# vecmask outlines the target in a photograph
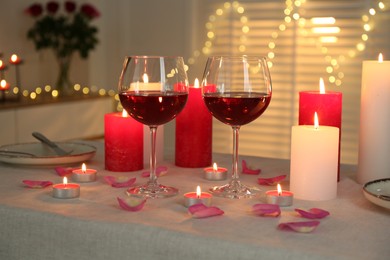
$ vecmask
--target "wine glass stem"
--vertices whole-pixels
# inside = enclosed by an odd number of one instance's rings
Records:
[[[239,136],[239,132],[240,126],[234,126],[232,127],[233,131],[233,165],[232,178],[232,182],[237,182],[239,178],[238,167],[238,152]]]
[[[151,126],[149,127],[150,129],[151,144],[150,155],[150,173],[149,184],[155,184],[157,183],[156,168],[156,140],[157,126]]]

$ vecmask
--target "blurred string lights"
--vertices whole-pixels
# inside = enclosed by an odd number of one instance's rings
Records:
[[[275,31],[271,32],[271,40],[268,42],[267,49],[268,64],[271,70],[276,56],[277,41],[280,35],[296,22],[298,26],[300,34],[305,37],[309,37],[309,41],[316,46],[323,55],[326,63],[325,71],[328,75],[327,80],[331,83],[341,87],[344,74],[340,69],[340,64],[344,62],[349,58],[353,58],[366,49],[366,43],[369,39],[369,32],[372,31],[375,25],[373,20],[377,12],[385,10],[387,6],[381,1],[375,1],[362,16],[362,32],[357,43],[344,54],[336,56],[332,56],[328,48],[329,44],[336,43],[338,39],[337,36],[341,31],[340,27],[336,26],[336,18],[332,17],[314,17],[308,20],[300,14],[299,9],[309,0],[285,0],[284,18]],[[194,64],[196,60],[202,53],[207,56],[212,52],[212,48],[217,34],[216,29],[215,22],[229,12],[238,13],[241,24],[241,32],[240,41],[237,47],[237,51],[244,54],[246,50],[246,43],[250,28],[248,24],[248,17],[244,15],[246,9],[237,1],[225,2],[222,7],[215,10],[215,13],[210,15],[208,20],[205,25],[207,32],[207,38],[201,50],[195,50],[187,61],[190,65]]]

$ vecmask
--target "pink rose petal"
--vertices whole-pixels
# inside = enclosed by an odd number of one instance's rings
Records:
[[[116,188],[129,187],[135,183],[136,179],[134,176],[134,178],[124,179],[123,181],[119,178],[117,178],[113,176],[104,176],[105,181],[111,186]]]
[[[217,207],[214,206],[208,207],[201,203],[197,204],[196,204],[189,207],[188,210],[191,214],[193,218],[204,218],[221,215],[224,214],[224,211],[223,211]]]
[[[42,181],[26,180],[21,181],[28,187],[31,188],[45,188],[45,187],[53,185],[54,184],[50,181]]]
[[[271,186],[277,185],[279,183],[286,178],[286,175],[280,175],[275,177],[269,178],[258,178],[258,184],[262,185]]]
[[[276,217],[280,215],[281,213],[281,211],[279,205],[275,204],[256,204],[252,206],[252,210],[256,215],[263,216],[267,216]]]
[[[290,230],[301,233],[309,233],[313,231],[320,223],[319,221],[308,221],[304,222],[292,222],[280,223],[278,226],[279,229],[284,230]]]
[[[65,167],[57,166],[59,167],[55,167],[55,170],[58,175],[62,177],[67,176],[65,175],[71,174],[73,170],[77,169],[78,168],[69,167]]]
[[[156,168],[156,176],[158,177],[166,175],[168,170],[168,167],[164,166],[160,166]],[[142,178],[143,177],[150,177],[150,172],[148,171],[141,173]]]
[[[242,173],[246,174],[257,175],[261,173],[261,169],[252,169],[248,168],[247,164],[245,160],[242,160]]]
[[[317,208],[312,208],[308,211],[307,211],[299,209],[295,209],[295,211],[299,213],[302,217],[310,219],[321,219],[329,215],[330,213],[327,211]]]
[[[119,197],[117,197],[118,202],[121,208],[127,211],[136,212],[136,211],[140,211],[144,206],[146,202],[146,199],[136,199],[134,198],[125,200]]]

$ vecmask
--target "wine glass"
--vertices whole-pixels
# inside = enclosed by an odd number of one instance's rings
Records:
[[[233,163],[231,179],[227,185],[213,187],[209,190],[217,196],[229,198],[247,198],[255,196],[260,189],[253,187],[249,187],[241,183],[239,179],[238,164],[238,154],[239,132],[241,126],[249,123],[258,118],[267,108],[271,100],[272,92],[272,87],[270,75],[266,59],[263,57],[239,56],[217,56],[208,58],[203,77],[202,86],[202,93],[204,101],[208,109],[214,117],[223,123],[231,126],[233,130]]]
[[[156,137],[157,127],[174,119],[184,107],[186,103],[188,95],[188,80],[182,57],[141,56],[130,56],[125,58],[119,81],[119,96],[121,104],[131,117],[145,125],[148,125],[150,129],[151,147],[150,154],[150,176],[147,183],[139,186],[133,187],[127,190],[127,194],[131,196],[154,198],[160,198],[174,196],[179,192],[177,188],[162,185],[157,182],[156,167]],[[125,136],[122,138],[131,138],[131,136]]]

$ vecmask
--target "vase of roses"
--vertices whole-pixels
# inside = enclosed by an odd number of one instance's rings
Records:
[[[72,86],[69,75],[73,53],[78,52],[81,58],[85,59],[88,58],[89,52],[94,49],[98,42],[97,34],[98,30],[95,26],[91,24],[92,20],[100,16],[99,12],[95,7],[90,4],[83,4],[78,7],[76,3],[72,1],[67,1],[63,4],[62,9],[59,3],[54,1],[50,1],[45,6],[37,3],[31,5],[26,9],[26,13],[35,19],[35,24],[27,31],[27,38],[34,42],[36,50],[47,49],[52,49],[58,64],[59,70],[56,85],[57,90],[68,90]]]

